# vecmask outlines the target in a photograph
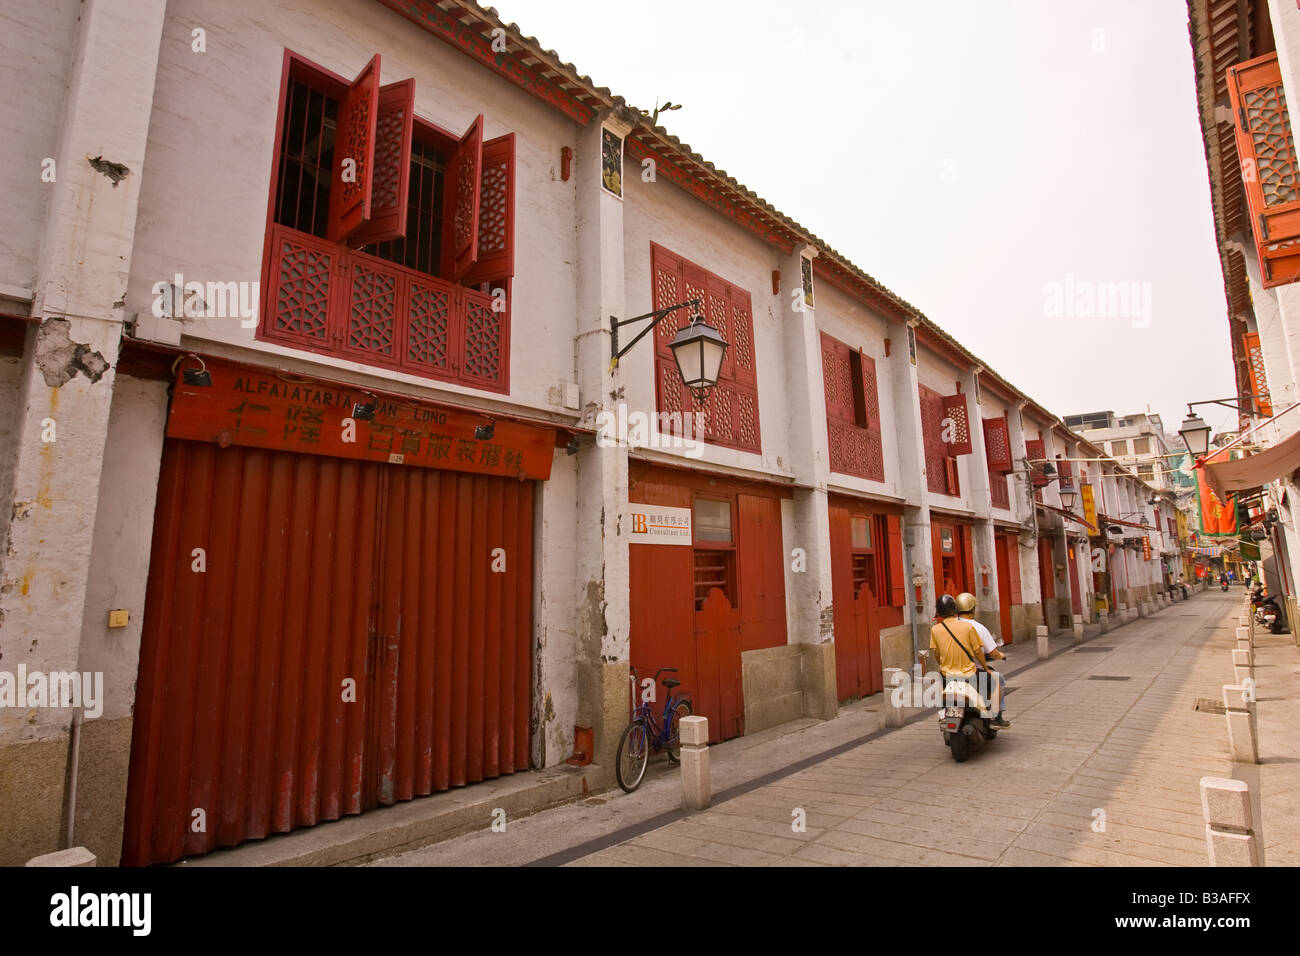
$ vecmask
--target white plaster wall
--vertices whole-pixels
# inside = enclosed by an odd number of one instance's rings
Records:
[[[56,156],[60,124],[78,34],[77,23],[83,4],[75,0],[11,0],[0,7],[0,130],[0,181],[4,186],[0,212],[0,287],[32,290],[44,224],[49,185],[42,180],[42,160]]]
[[[556,449],[550,480],[537,483],[533,563],[534,677],[534,759],[539,766],[555,766],[572,755],[579,697],[576,668],[577,634],[573,600],[577,590],[577,457],[567,455],[563,449]]]
[[[693,462],[685,458],[684,450],[663,449],[697,467],[712,464],[794,476],[799,465],[792,463],[788,435],[792,420],[781,388],[786,378],[783,320],[789,313],[789,296],[771,294],[771,272],[780,267],[778,251],[660,176],[654,183],[642,182],[639,167],[628,161],[623,179],[624,277],[627,318],[653,310],[650,242],[656,243],[750,293],[758,394],[761,456],[707,443],[703,457]],[[655,412],[654,350],[648,336],[619,363],[626,389],[625,398],[630,411]],[[619,333],[621,346],[639,331],[641,326],[631,326]],[[783,287],[790,288],[789,277],[782,275]]]
[[[516,133],[515,277],[513,285],[510,382],[512,403],[560,412],[553,388],[560,380],[574,381],[573,339],[576,332],[576,280],[575,179],[563,183],[559,171],[561,147],[574,145],[577,125],[403,18],[369,0],[176,0],[168,4],[126,312],[150,313],[153,284],[179,274],[197,281],[258,281],[260,275],[275,144],[277,108],[285,48],[350,79],[380,52],[382,83],[415,76],[417,115],[459,135],[480,112],[485,116],[484,138]],[[187,336],[276,354],[298,366],[340,367],[406,385],[498,399],[498,395],[259,342],[235,318],[186,321]],[[190,30],[197,25],[207,29],[207,53],[192,52]]]
[[[154,520],[154,515],[167,409],[167,383],[117,376],[114,383],[88,579],[78,667],[81,671],[103,672],[105,693],[104,718],[128,717],[133,710]],[[125,608],[130,614],[127,628],[107,628],[108,611]]]

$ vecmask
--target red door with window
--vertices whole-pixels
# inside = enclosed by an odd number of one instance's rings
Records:
[[[1002,640],[1009,645],[1013,639],[1011,609],[1013,605],[1010,566],[1011,553],[1008,548],[1008,536],[999,534],[995,536],[995,551],[997,582],[999,597],[999,619]],[[1015,547],[1014,539],[1010,547]]]

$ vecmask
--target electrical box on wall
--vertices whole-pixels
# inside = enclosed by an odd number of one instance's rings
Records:
[[[123,628],[128,625],[129,617],[129,613],[127,609],[115,609],[109,611],[108,618],[108,628]]]

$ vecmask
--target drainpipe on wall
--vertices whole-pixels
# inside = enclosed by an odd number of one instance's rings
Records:
[[[912,558],[913,537],[915,532],[915,526],[909,526],[905,528],[904,541],[904,573],[907,592],[907,602],[910,608],[912,654],[909,666],[909,673],[914,673],[913,669],[918,661],[918,625],[916,604],[915,587],[913,583]]]
[[[64,850],[75,846],[74,837],[80,737],[83,713],[80,708],[74,712],[72,720],[70,750],[70,766],[68,780],[68,790],[65,802],[67,809]]]

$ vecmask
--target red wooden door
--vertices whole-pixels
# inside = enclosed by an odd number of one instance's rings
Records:
[[[995,539],[995,549],[1001,635],[1003,641],[1008,644],[1012,643],[1012,621],[1011,610],[1012,606],[1011,579],[1009,564],[1008,540],[1007,536],[997,535]]]
[[[882,657],[880,643],[880,604],[874,589],[876,582],[869,576],[855,575],[851,523],[853,515],[848,508],[832,505],[830,511],[833,617],[835,638],[837,699],[844,701],[869,695],[883,690]]]
[[[785,571],[780,498],[738,494],[738,558],[743,651],[780,646],[786,644]]]
[[[529,767],[532,483],[498,478],[169,439],[164,447],[140,656],[122,860],[127,866],[169,861]],[[492,571],[493,548],[502,548],[504,564]]]
[[[741,659],[741,616],[719,588],[712,588],[699,611],[695,613],[694,631],[697,663],[694,703],[699,703],[695,713],[709,718],[709,742],[719,742],[744,734],[744,722]]]

